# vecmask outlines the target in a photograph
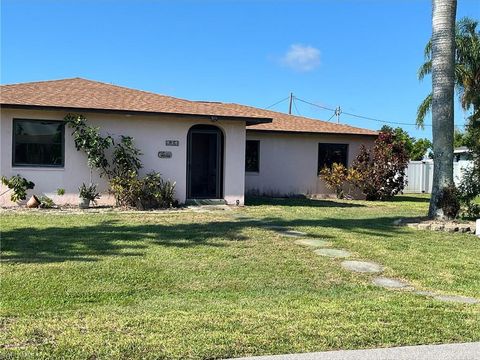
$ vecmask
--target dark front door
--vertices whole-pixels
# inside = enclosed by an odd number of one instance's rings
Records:
[[[198,125],[191,128],[188,135],[188,148],[187,171],[188,198],[192,199],[199,198],[209,199],[212,198],[222,198],[222,160],[223,140],[221,131],[214,126]]]

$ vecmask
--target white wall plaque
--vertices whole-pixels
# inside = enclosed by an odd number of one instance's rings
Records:
[[[158,157],[161,158],[172,158],[172,152],[168,151],[159,151],[158,153]]]

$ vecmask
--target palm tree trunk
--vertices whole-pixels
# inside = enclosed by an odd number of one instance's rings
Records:
[[[443,210],[437,205],[439,201],[443,196],[443,188],[453,184],[453,154],[454,124],[454,90],[455,20],[457,4],[456,0],[433,0],[432,25],[432,129],[434,161],[433,185],[429,211],[429,218],[444,218]]]

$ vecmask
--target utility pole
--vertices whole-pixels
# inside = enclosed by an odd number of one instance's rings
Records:
[[[337,124],[339,124],[340,117],[341,111],[341,109],[339,105],[335,110],[335,115],[337,120]]]
[[[293,94],[291,91],[290,95],[289,104],[289,109],[288,114],[290,114],[291,116],[292,112],[292,108],[293,98]]]

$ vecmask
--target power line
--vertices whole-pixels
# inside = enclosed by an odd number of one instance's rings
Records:
[[[333,114],[328,121],[331,121],[334,116],[337,116],[337,123],[339,122],[339,118],[340,114],[344,114],[350,116],[366,120],[373,121],[386,124],[398,125],[407,126],[414,126],[418,127],[418,124],[414,123],[410,123],[390,121],[380,119],[361,115],[347,112],[345,112],[338,107],[334,109],[311,102],[297,97],[291,94],[289,96],[273,104],[265,109],[268,109],[279,104],[280,103],[290,99],[292,104],[299,115],[301,115],[296,104],[296,100],[321,109],[331,111],[333,112]],[[459,127],[465,127],[465,124],[454,124],[454,126]],[[424,124],[423,127],[432,127],[432,124]]]
[[[301,116],[301,114],[298,109],[297,106],[296,101],[296,97],[294,97],[293,100],[293,104],[296,111],[299,116]]]
[[[285,98],[265,108],[265,109],[269,109],[289,99],[291,97],[289,96]]]
[[[368,117],[351,113],[345,112],[343,112],[344,114],[355,117],[368,120],[384,123],[397,125],[412,126],[418,126],[418,124],[407,123],[399,122],[386,121],[384,120],[373,118]],[[454,124],[454,126],[461,127],[465,127],[465,125],[459,124]],[[432,127],[432,124],[423,124],[423,126]]]
[[[336,109],[334,109],[319,105],[305,100],[301,99],[297,97],[294,98],[304,103],[320,108],[325,110],[334,111],[335,113]]]
[[[387,121],[379,119],[368,117],[351,113],[346,112],[342,112],[345,114],[354,117],[378,122],[391,124],[398,125],[413,126],[417,126],[417,124],[406,123],[400,122]],[[433,126],[430,124],[424,124],[424,126]]]
[[[374,121],[387,124],[399,125],[408,126],[418,126],[417,124],[411,123],[398,122],[382,120],[383,119],[374,118],[356,114],[341,111],[342,114],[345,114],[353,117],[360,118],[366,120]],[[330,117],[329,122],[334,116],[338,114],[338,108],[334,109],[323,106],[295,97],[295,99],[308,104],[325,110],[329,110],[334,112],[334,114]],[[454,126],[461,127],[465,127],[465,125],[459,124],[454,124]],[[433,125],[431,124],[424,124],[423,126],[431,127]]]

